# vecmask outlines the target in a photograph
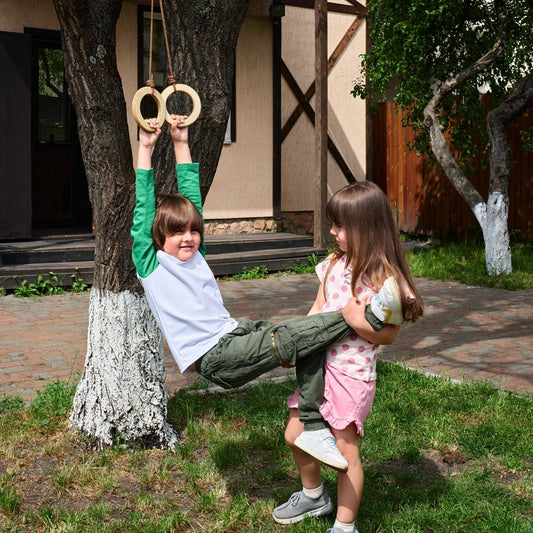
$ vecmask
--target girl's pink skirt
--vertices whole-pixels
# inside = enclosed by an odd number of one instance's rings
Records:
[[[326,362],[324,402],[319,410],[323,417],[333,429],[345,429],[351,422],[355,424],[358,435],[364,436],[363,424],[372,408],[376,385],[375,381],[366,382],[348,376]],[[299,388],[287,398],[287,407],[292,408],[298,408]]]

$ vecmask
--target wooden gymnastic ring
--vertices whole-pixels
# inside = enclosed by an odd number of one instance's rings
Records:
[[[147,132],[151,132],[156,131],[147,122],[143,117],[140,108],[141,102],[144,97],[148,95],[152,97],[155,101],[157,106],[157,120],[160,126],[162,125],[166,114],[166,106],[161,94],[154,88],[146,86],[139,89],[134,95],[132,103],[132,114],[138,126]]]
[[[168,124],[172,124],[173,121],[171,116],[168,111],[167,104],[167,100],[170,95],[175,92],[182,92],[188,95],[192,102],[193,108],[187,119],[183,123],[179,124],[179,127],[185,127],[194,123],[200,114],[201,110],[201,101],[196,91],[185,84],[173,84],[164,89],[161,94],[166,110],[166,120]]]

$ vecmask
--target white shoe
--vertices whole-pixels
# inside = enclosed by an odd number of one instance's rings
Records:
[[[398,285],[396,281],[393,277],[389,277],[385,281],[382,287],[376,295],[371,300],[370,304],[372,312],[376,318],[385,324],[401,325],[404,321],[400,294]]]
[[[322,429],[310,431],[303,431],[296,439],[294,444],[307,453],[325,464],[334,468],[342,472],[348,471],[348,463],[342,455],[337,447],[336,442],[331,432],[327,427]]]

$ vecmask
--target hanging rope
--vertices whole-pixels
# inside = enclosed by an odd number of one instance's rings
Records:
[[[192,111],[184,122],[180,124],[180,127],[185,127],[190,125],[196,121],[201,111],[201,102],[199,96],[193,89],[186,85],[177,83],[173,74],[164,14],[163,7],[163,0],[159,0],[165,45],[168,64],[167,74],[169,86],[161,93],[156,90],[153,78],[152,63],[153,30],[154,12],[154,0],[151,0],[150,28],[149,65],[149,77],[146,83],[146,86],[138,90],[134,96],[132,103],[132,110],[133,116],[138,125],[144,130],[150,132],[155,131],[146,121],[142,116],[140,108],[141,102],[144,97],[148,95],[152,97],[156,103],[157,107],[157,119],[159,124],[162,124],[164,119],[169,124],[173,123],[172,117],[168,112],[167,105],[167,101],[170,95],[176,92],[182,92],[188,95],[192,102]]]

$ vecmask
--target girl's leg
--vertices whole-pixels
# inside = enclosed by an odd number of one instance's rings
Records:
[[[350,523],[355,521],[361,501],[364,482],[364,474],[359,454],[359,438],[354,424],[353,424],[342,430],[332,429],[340,451],[349,463],[349,467],[347,473],[338,473],[338,495],[337,520],[346,523]]]

